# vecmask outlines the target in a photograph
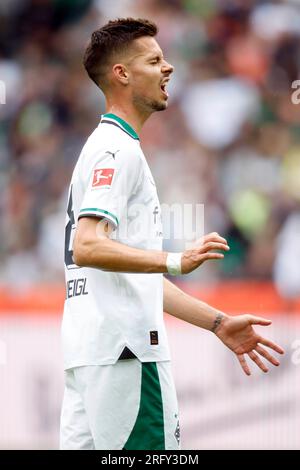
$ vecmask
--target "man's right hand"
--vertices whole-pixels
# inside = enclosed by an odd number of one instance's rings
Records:
[[[197,268],[203,263],[208,260],[216,259],[220,259],[224,258],[224,254],[214,252],[214,250],[218,250],[227,251],[230,249],[227,243],[227,241],[216,232],[213,232],[201,238],[196,242],[194,247],[183,252],[181,260],[181,270],[182,274],[187,274],[193,271]]]

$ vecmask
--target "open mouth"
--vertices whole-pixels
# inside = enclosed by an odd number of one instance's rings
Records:
[[[167,96],[169,96],[167,91],[166,89],[167,83],[163,83],[165,84],[161,84],[160,87],[161,90],[163,95],[167,98],[169,97]]]

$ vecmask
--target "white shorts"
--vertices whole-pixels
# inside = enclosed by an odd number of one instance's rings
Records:
[[[180,450],[180,434],[177,398],[172,374],[170,361],[142,363],[138,359],[119,360],[115,365],[91,366],[86,366],[65,370],[65,389],[61,416],[60,445],[61,450],[81,449],[114,450]]]

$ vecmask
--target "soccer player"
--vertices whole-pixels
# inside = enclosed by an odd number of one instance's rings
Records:
[[[166,61],[156,40],[157,26],[149,21],[129,18],[112,21],[93,33],[84,57],[84,65],[89,76],[104,93],[106,100],[106,112],[84,146],[73,173],[69,193],[65,239],[65,267],[67,287],[62,329],[64,354],[65,388],[61,419],[60,449],[180,449],[180,433],[176,394],[171,371],[170,356],[163,319],[163,311],[199,327],[212,331],[221,341],[235,353],[245,373],[251,375],[244,354],[248,355],[263,372],[269,371],[259,355],[276,366],[280,363],[263,345],[283,354],[282,348],[256,333],[252,325],[270,325],[270,320],[249,315],[231,317],[186,294],[165,278],[163,274],[179,275],[192,272],[207,260],[221,259],[229,248],[226,240],[216,233],[208,234],[193,248],[180,253],[169,253],[162,251],[162,232],[160,206],[154,181],[140,145],[139,134],[144,123],[153,112],[166,110],[168,101],[167,85],[174,68]]]

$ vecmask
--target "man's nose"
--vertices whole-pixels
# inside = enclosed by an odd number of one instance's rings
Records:
[[[169,74],[173,73],[174,69],[174,67],[170,64],[168,62],[164,61],[163,67],[162,67],[164,72],[168,72]]]

